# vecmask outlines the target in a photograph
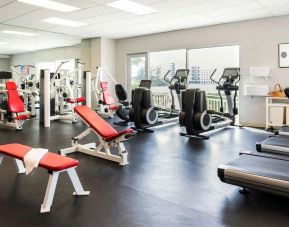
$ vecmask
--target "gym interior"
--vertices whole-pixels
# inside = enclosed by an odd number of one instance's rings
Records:
[[[0,0],[0,222],[0,226],[213,226],[289,226],[289,167],[289,0],[90,0],[77,1],[67,0]]]

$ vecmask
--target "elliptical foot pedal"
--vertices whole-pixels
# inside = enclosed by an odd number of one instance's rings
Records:
[[[240,193],[244,195],[249,195],[250,193],[250,192],[247,188],[243,188],[239,190],[239,194]]]
[[[113,122],[113,124],[121,126],[129,126],[129,122],[121,121],[119,122]]]
[[[154,131],[150,129],[146,128],[140,129],[133,127],[130,128],[134,130],[134,131],[148,133],[154,133]]]
[[[181,137],[182,136],[183,136],[191,138],[203,139],[207,140],[211,137],[208,136],[202,135],[192,135],[185,133],[179,133]]]

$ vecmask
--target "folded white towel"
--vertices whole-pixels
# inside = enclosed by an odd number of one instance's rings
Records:
[[[33,170],[34,168],[38,167],[40,161],[43,157],[48,151],[47,149],[37,148],[32,148],[24,157],[24,162],[26,170],[26,175],[30,174]]]

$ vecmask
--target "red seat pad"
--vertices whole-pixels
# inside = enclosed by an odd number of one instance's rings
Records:
[[[108,109],[113,110],[118,110],[120,107],[121,106],[113,105],[108,107],[110,108]]]
[[[85,101],[87,99],[83,97],[81,97],[79,98],[73,99],[69,98],[65,101],[72,104],[75,103],[80,103]]]
[[[18,120],[27,120],[31,117],[28,115],[20,115],[18,116],[17,116],[13,119]]]
[[[15,82],[11,81],[7,81],[5,85],[7,90],[17,90],[17,86]]]
[[[85,97],[80,97],[76,99],[77,103],[83,102],[87,100],[86,99]]]
[[[48,170],[55,171],[61,171],[69,168],[78,166],[79,162],[77,160],[67,157],[62,156],[54,153],[49,152],[45,154],[45,156],[39,161],[39,166]],[[25,155],[32,149],[31,147],[20,144],[15,143],[13,144],[0,145],[0,153],[19,159],[23,160]]]
[[[104,120],[94,111],[88,107],[86,106],[76,106],[74,109],[77,114],[92,128],[100,135],[104,138],[108,138],[118,134],[116,130],[112,127]]]
[[[133,131],[133,129],[128,129],[124,130],[120,132],[113,136],[106,138],[104,139],[109,142],[110,141],[114,139],[123,135],[132,133]]]

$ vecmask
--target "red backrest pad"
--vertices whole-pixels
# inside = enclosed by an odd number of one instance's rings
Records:
[[[9,90],[17,90],[17,86],[15,82],[11,81],[7,81],[9,82],[6,82],[6,89]]]
[[[8,111],[15,113],[24,112],[25,110],[24,102],[23,101],[19,95],[17,90],[17,86],[16,86],[15,82],[6,82],[6,86],[8,98]]]
[[[115,101],[111,95],[108,89],[107,89],[108,87],[108,83],[106,82],[100,82],[100,86],[103,92],[103,98],[104,104],[109,105],[111,105],[115,103]]]
[[[78,161],[74,159],[62,156],[54,153],[49,152],[45,154],[45,156],[40,160],[39,165],[40,167],[53,171],[59,171],[78,166]],[[31,147],[20,144],[12,144],[0,145],[0,153],[22,160],[26,154],[27,153],[32,149]]]
[[[112,127],[104,120],[94,111],[88,107],[86,106],[76,106],[74,109],[77,114],[92,128],[99,134],[102,136],[100,137],[107,138],[113,136],[117,134],[117,131]]]

